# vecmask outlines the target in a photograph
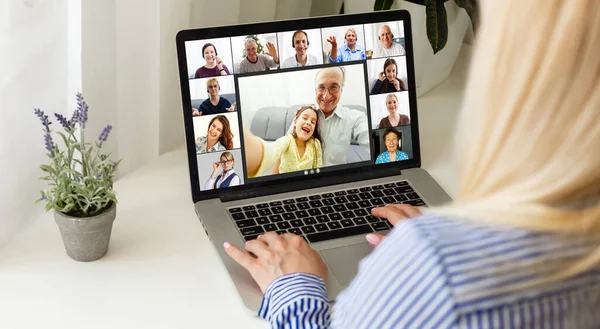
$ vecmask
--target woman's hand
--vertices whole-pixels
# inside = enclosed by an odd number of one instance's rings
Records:
[[[213,165],[213,171],[211,175],[212,180],[213,179],[216,179],[218,171],[219,168],[221,164],[219,163],[221,162],[214,162]]]
[[[315,275],[321,278],[326,282],[327,274],[327,268],[319,254],[308,246],[307,242],[302,237],[289,233],[278,235],[274,232],[269,232],[253,240],[247,242],[245,248],[249,252],[257,257],[254,257],[249,254],[226,242],[224,245],[225,250],[235,261],[246,269],[258,284],[263,293],[274,280],[284,275],[294,273],[306,273]]]
[[[396,90],[397,91],[401,91],[400,84],[399,80],[398,79],[394,79],[393,82],[394,86]]]
[[[415,207],[408,204],[390,204],[383,207],[373,208],[371,212],[373,216],[386,219],[394,226],[404,220],[420,216],[425,208],[421,207]],[[367,234],[366,238],[371,246],[376,247],[382,242],[385,237],[381,234],[371,233],[372,234]]]
[[[384,81],[386,78],[385,74],[383,71],[379,73],[379,78],[377,78],[381,81]]]
[[[331,47],[337,47],[337,41],[335,36],[331,36],[325,40],[333,46]]]

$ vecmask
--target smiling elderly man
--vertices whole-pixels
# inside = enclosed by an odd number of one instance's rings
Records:
[[[405,55],[405,50],[403,46],[397,43],[393,43],[393,35],[389,26],[387,25],[382,25],[379,30],[379,43],[376,44],[373,54],[373,58],[381,57],[385,57],[398,56]]]

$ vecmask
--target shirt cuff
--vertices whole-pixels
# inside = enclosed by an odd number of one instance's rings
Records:
[[[286,305],[291,304],[300,299],[306,299],[317,300],[329,305],[329,302],[324,281],[319,277],[315,275],[304,273],[293,273],[278,278],[271,283],[265,292],[258,314],[261,317],[269,321],[280,312],[284,310]]]

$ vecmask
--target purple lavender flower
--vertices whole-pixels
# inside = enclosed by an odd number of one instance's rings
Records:
[[[88,105],[85,101],[82,94],[81,93],[77,93],[77,101],[78,107],[76,111],[74,112],[72,120],[73,124],[77,123],[81,123],[83,128],[85,128],[85,125],[88,119],[88,109],[89,109]]]
[[[34,108],[34,112],[40,119],[45,129],[45,133],[44,137],[45,141],[45,147],[46,149],[49,153],[51,157],[55,157],[54,149],[54,145],[50,132],[51,132],[50,127],[51,123],[48,118],[48,117],[44,112],[39,109]]]
[[[45,194],[43,193],[41,193],[41,196],[39,200],[41,201],[45,201],[47,199]]]
[[[110,124],[106,126],[101,133],[98,138],[98,147],[101,148],[103,143],[108,139],[108,136],[110,132],[112,129],[112,124],[111,126]]]
[[[75,178],[72,180],[76,183],[81,183],[81,179],[79,178]]]
[[[95,176],[96,179],[100,179],[101,178],[101,174],[99,173],[98,172]]]
[[[60,123],[67,132],[70,132],[73,127],[71,126],[71,122],[67,121],[67,120],[63,115],[56,113],[55,112],[55,116]]]

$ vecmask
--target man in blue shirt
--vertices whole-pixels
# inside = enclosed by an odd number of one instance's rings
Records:
[[[332,49],[329,57],[329,61],[333,63],[361,60],[365,60],[366,56],[364,50],[360,49],[357,44],[357,36],[356,32],[354,28],[348,28],[345,33],[345,43],[339,50],[335,36],[331,36],[326,40],[332,45]]]

